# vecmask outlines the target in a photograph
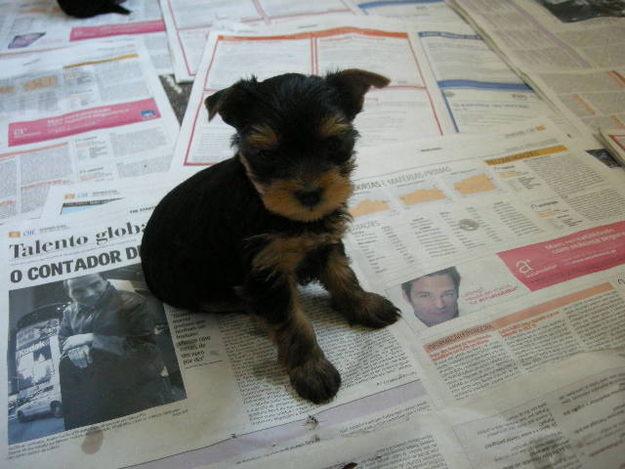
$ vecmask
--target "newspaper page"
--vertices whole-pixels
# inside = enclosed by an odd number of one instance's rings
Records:
[[[179,127],[167,98],[142,45],[138,43],[114,41],[79,45],[35,55],[5,59],[0,74],[0,129],[0,166],[3,177],[0,218],[6,220],[21,214],[36,217],[45,201],[48,188],[52,185],[125,178],[168,170]]]
[[[580,133],[584,133],[590,149],[600,126],[625,127],[625,116],[623,112],[623,67],[625,63],[625,28],[625,3],[620,0],[597,1],[583,0],[574,1],[542,0],[525,1],[519,0],[450,0],[450,4],[468,20],[512,66],[557,108],[576,124]]]
[[[364,284],[383,293],[400,308],[413,333],[413,348],[426,372],[425,384],[434,400],[441,405],[457,402],[489,389],[493,385],[521,377],[552,361],[556,361],[578,352],[624,346],[625,303],[624,196],[622,184],[616,185],[602,164],[568,143],[552,124],[541,124],[480,141],[461,136],[416,143],[411,147],[386,147],[395,157],[396,167],[382,171],[367,162],[379,157],[364,148],[351,207],[354,223],[345,243]]]
[[[625,129],[609,129],[601,128],[600,133],[602,140],[606,146],[617,159],[622,166],[625,166]]]
[[[85,19],[72,18],[63,13],[56,1],[42,0],[18,0],[10,2],[11,6],[5,11],[3,23],[0,27],[0,54],[15,53],[64,47],[76,42],[93,39],[100,39],[123,35],[136,35],[166,31],[157,0],[127,0],[123,6],[131,11],[131,15],[107,14]]]
[[[313,2],[302,0],[247,0],[238,2],[218,1],[170,0],[160,0],[162,10],[172,55],[176,80],[180,82],[192,82],[198,71],[202,55],[209,33],[213,30],[245,30],[247,26],[262,26],[273,25],[292,18],[309,19],[330,14],[343,13],[350,15],[358,14],[358,9],[343,0],[320,0]]]
[[[205,467],[276,468],[404,468],[415,467],[436,468],[440,467],[459,468],[482,467],[496,468],[575,467],[620,467],[625,446],[621,434],[625,421],[622,410],[624,396],[625,361],[622,350],[579,354],[513,385],[505,384],[461,407],[450,408],[415,417],[384,430],[360,432],[352,435],[328,436],[319,431],[291,441],[289,446],[282,446],[232,459],[224,463]]]
[[[271,34],[237,35],[211,33],[204,54],[200,70],[194,84],[176,148],[174,167],[196,169],[232,156],[230,141],[233,129],[216,116],[209,124],[204,101],[206,97],[248,75],[251,69],[259,80],[291,71],[306,74],[321,74],[341,68],[360,68],[383,74],[391,79],[391,84],[385,88],[367,93],[363,112],[356,117],[355,124],[361,135],[358,146],[362,147],[454,132],[443,101],[431,72],[418,60],[409,34],[401,23],[383,18],[374,21],[356,20],[347,21],[335,18],[324,20],[323,25],[306,23],[288,30],[280,29]],[[364,48],[369,52],[365,55],[353,53]]]
[[[2,6],[3,13],[0,17],[0,57],[9,57],[13,55],[23,55],[30,52],[39,52],[64,47],[86,41],[128,36],[133,36],[143,43],[158,74],[170,74],[174,72],[168,48],[165,26],[157,0],[127,0],[124,5],[132,11],[131,15],[108,14],[86,19],[78,19],[69,17],[62,12],[55,1],[43,0],[30,1],[18,0]]]
[[[259,79],[286,72],[321,74],[337,68],[360,67],[384,74],[392,79],[390,86],[379,90],[371,90],[365,97],[364,111],[356,118],[355,124],[361,135],[359,147],[371,146],[459,132],[467,133],[490,132],[496,127],[548,114],[571,138],[577,134],[560,115],[555,115],[541,99],[457,17],[452,21],[433,23],[404,22],[388,18],[349,18],[332,16],[319,23],[292,21],[273,28],[273,32],[262,32],[239,34],[213,33],[207,44],[198,78],[194,83],[176,151],[174,167],[197,168],[231,156],[230,140],[233,130],[217,116],[209,124],[204,102],[207,96],[247,76],[252,66]],[[365,46],[369,52],[367,56],[357,56],[352,52]]]
[[[4,241],[5,310],[4,323],[2,373],[7,373],[2,401],[8,420],[0,436],[5,456],[13,467],[32,467],[37,464],[61,464],[65,467],[83,467],[86,456],[91,467],[124,466],[179,453],[255,432],[284,430],[289,423],[305,421],[312,412],[332,412],[337,421],[345,420],[344,411],[359,412],[370,407],[366,397],[386,393],[386,399],[374,405],[381,411],[400,400],[418,400],[426,407],[424,389],[419,383],[418,366],[403,341],[404,326],[398,324],[378,331],[350,327],[329,307],[329,297],[315,284],[302,291],[306,312],[311,316],[322,348],[341,373],[344,382],[334,402],[318,407],[296,396],[277,360],[277,353],[269,338],[242,314],[216,315],[196,314],[164,307],[150,295],[144,283],[138,257],[138,247],[153,201],[128,203],[124,211],[106,215],[99,212],[69,215],[53,220],[33,220],[5,228]],[[90,320],[80,321],[75,316],[85,300],[73,286],[87,283],[100,292]],[[128,324],[117,322],[121,312],[134,315]],[[90,334],[91,344],[87,351],[82,348],[82,334]],[[135,343],[133,330],[150,339]]]

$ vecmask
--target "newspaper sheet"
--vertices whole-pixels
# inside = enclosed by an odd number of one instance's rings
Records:
[[[197,73],[203,52],[209,33],[213,30],[244,30],[254,26],[263,26],[274,25],[293,18],[306,19],[314,19],[320,16],[337,13],[358,14],[359,10],[345,0],[320,0],[313,2],[302,0],[248,0],[237,2],[220,1],[160,0],[162,10],[172,55],[176,80],[180,82],[192,81]]]
[[[417,379],[329,409],[312,409],[295,420],[241,433],[208,447],[141,466],[151,468],[226,462],[235,456],[241,461],[299,446],[299,439],[310,441],[347,435],[380,429],[418,415],[420,423],[424,414],[475,400],[501,383],[520,383],[537,370],[579,352],[622,345],[622,311],[625,275],[620,228],[592,228],[625,218],[624,213],[591,217],[577,205],[580,197],[604,198],[608,173],[600,162],[566,145],[567,139],[549,121],[536,121],[495,136],[455,136],[407,145],[407,149],[393,148],[393,162],[379,157],[390,150],[362,150],[357,175],[358,192],[351,205],[355,220],[347,245],[362,282],[386,294],[401,308],[411,349],[425,368]],[[401,284],[451,265],[455,266],[461,281],[457,296],[457,316],[427,328],[403,294]],[[434,344],[455,345],[447,336],[463,336],[465,330],[504,335],[510,348],[489,349],[486,359],[480,355],[461,357],[457,363],[449,359],[442,373],[422,349]],[[589,331],[591,337],[608,330],[613,332],[600,341],[589,340],[576,322],[577,345],[567,348],[571,340],[560,327],[549,327],[532,339],[531,331],[551,325],[541,315],[556,320],[553,308],[576,306],[579,316],[590,311],[584,300],[590,300],[593,313],[586,324],[606,323],[604,329]],[[540,275],[531,278],[533,283],[518,277],[494,253],[513,252],[520,247],[526,257],[546,240],[559,255],[559,272],[542,268],[550,259],[538,256]],[[566,174],[577,168],[576,178],[586,173],[586,187],[583,191],[566,181]],[[498,368],[497,349],[514,356]],[[606,251],[587,251],[581,247],[594,246],[601,242]],[[553,352],[541,341],[564,344]],[[469,347],[477,348],[476,336],[468,335]],[[554,166],[560,166],[562,170],[552,176]],[[437,245],[442,248],[438,255],[432,251]],[[452,244],[457,251],[444,253]],[[443,356],[449,351],[443,348],[438,355]],[[442,232],[452,232],[445,240]],[[502,372],[510,361],[510,370]]]
[[[137,249],[154,201],[133,200],[120,212],[107,215],[99,212],[69,215],[52,220],[34,220],[7,227],[3,237],[4,310],[9,312],[2,320],[2,371],[9,379],[3,382],[2,403],[8,418],[0,436],[4,457],[8,457],[12,467],[32,467],[37,464],[57,464],[66,467],[84,467],[86,456],[90,467],[123,466],[198,448],[215,442],[236,439],[236,435],[262,431],[276,432],[289,424],[296,427],[312,413],[327,412],[337,421],[345,420],[344,410],[359,413],[371,408],[384,409],[398,402],[397,396],[427,404],[423,387],[419,384],[418,367],[403,338],[404,327],[397,325],[377,331],[349,327],[330,307],[326,293],[314,285],[302,291],[305,308],[313,320],[321,346],[342,374],[343,384],[334,402],[320,407],[298,398],[288,383],[288,378],[278,363],[274,344],[242,314],[218,315],[195,314],[164,307],[145,289]],[[71,286],[85,283],[100,292],[92,316],[84,323],[75,320],[81,292]],[[79,341],[83,334],[92,334],[90,351],[69,353],[67,341]],[[384,400],[371,407],[366,397],[390,392]],[[140,333],[147,339],[139,343],[130,339]],[[115,323],[123,312],[126,323]]]
[[[191,95],[175,153],[174,167],[198,168],[231,156],[230,140],[233,130],[217,117],[209,124],[204,103],[206,97],[244,77],[253,69],[259,79],[286,72],[321,74],[337,68],[360,67],[387,75],[392,81],[389,87],[366,94],[364,110],[356,119],[355,124],[361,134],[359,148],[460,132],[490,131],[496,126],[547,114],[551,111],[462,21],[420,25],[389,19],[326,17],[322,23],[306,22],[290,22],[274,28],[272,33],[237,34],[211,33]],[[353,52],[367,47],[368,56],[356,56]]]
[[[170,105],[142,44],[133,42],[105,41],[79,45],[35,55],[5,58],[0,73],[0,158],[3,184],[0,207],[0,218],[5,220],[23,214],[38,216],[50,186],[85,181],[112,180],[168,170],[179,127]]]
[[[16,0],[6,4],[0,24],[0,54],[15,53],[64,47],[76,42],[125,35],[138,35],[165,31],[165,27],[157,0],[127,0],[123,5],[131,11],[131,15],[108,14],[86,19],[77,19],[65,15],[59,7],[56,1],[42,0]]]
[[[406,422],[385,430],[369,431],[348,435],[329,435],[320,429],[274,449],[269,453],[257,453],[238,457],[221,464],[206,467],[277,468],[411,468],[415,467],[434,468],[442,467],[457,468],[482,467],[494,468],[577,467],[621,467],[625,443],[621,435],[625,422],[622,409],[624,400],[625,359],[621,349],[610,353],[598,352],[578,355],[546,369],[515,385],[503,385],[466,405],[412,417]]]
[[[40,218],[52,218],[96,208],[114,212],[121,210],[128,205],[126,199],[140,198],[145,201],[152,200],[156,203],[170,190],[184,179],[186,175],[169,172],[165,174],[145,175],[139,182],[135,179],[126,179],[122,180],[80,183],[68,185],[50,186],[47,198],[41,212]]]
[[[584,135],[591,149],[599,127],[625,127],[623,84],[623,68],[625,64],[625,3],[621,0],[592,1],[588,0],[568,1],[542,0],[529,1],[515,0],[450,0],[449,3],[459,11],[519,73],[574,123]]]
[[[164,468],[172,465],[220,462],[225,468],[248,460],[250,467],[346,467],[353,460],[366,467],[418,466],[491,467],[529,466],[543,462],[577,461],[580,467],[617,462],[622,448],[618,429],[622,427],[622,358],[616,373],[612,348],[625,346],[625,258],[623,254],[623,211],[593,215],[577,203],[583,198],[593,199],[595,206],[611,188],[603,163],[572,147],[554,125],[545,120],[493,137],[457,136],[406,145],[407,150],[386,146],[381,154],[369,148],[361,151],[356,195],[350,207],[355,219],[347,246],[362,281],[384,293],[402,308],[412,348],[425,369],[421,381],[428,391],[426,400],[387,390],[393,406],[380,409],[381,394],[371,398],[367,412],[346,406],[341,419],[332,413],[316,413],[296,426],[279,426],[271,431],[249,433],[205,449],[140,466],[148,468]],[[429,285],[429,295],[441,295],[439,308],[418,307],[419,296],[404,298],[404,283],[415,285],[425,276],[446,279],[443,269],[456,271],[460,288]],[[598,406],[578,415],[572,409],[587,399],[590,391]],[[585,366],[584,352],[607,350],[597,364]],[[409,424],[380,433],[384,427],[408,420]],[[602,388],[609,385],[608,401],[601,405]],[[580,430],[593,424],[596,439]],[[395,156],[393,162],[379,158],[391,151]],[[499,405],[503,395],[515,397]],[[586,180],[584,190],[574,181]],[[567,173],[578,171],[568,183]],[[375,437],[359,435],[375,431]]]

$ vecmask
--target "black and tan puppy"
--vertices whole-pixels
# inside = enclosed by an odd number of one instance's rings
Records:
[[[261,81],[243,80],[206,98],[209,120],[217,113],[237,131],[232,141],[238,151],[235,156],[198,173],[171,191],[158,205],[145,229],[141,250],[142,263],[148,285],[157,297],[173,306],[200,311],[205,305],[233,298],[235,289],[248,312],[262,319],[269,328],[294,388],[303,397],[317,403],[332,399],[340,385],[340,376],[318,345],[314,331],[300,307],[297,284],[317,278],[331,295],[334,307],[352,323],[378,328],[396,322],[399,311],[384,297],[363,291],[349,266],[341,239],[350,220],[345,204],[353,190],[350,178],[354,166],[354,145],[357,135],[351,122],[362,109],[364,95],[371,86],[384,88],[388,83],[388,78],[362,70],[350,69],[322,77],[287,74]]]

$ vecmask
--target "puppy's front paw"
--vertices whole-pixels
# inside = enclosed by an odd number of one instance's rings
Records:
[[[364,294],[355,301],[345,304],[337,305],[338,310],[343,312],[351,324],[359,324],[364,326],[378,329],[394,323],[399,319],[400,315],[399,309],[394,306],[392,302],[380,295],[369,292],[364,292]]]
[[[341,379],[340,375],[333,365],[324,357],[317,359],[311,359],[300,365],[291,369],[289,373],[290,380],[294,388],[301,397],[317,404],[329,401],[336,395],[341,383]]]

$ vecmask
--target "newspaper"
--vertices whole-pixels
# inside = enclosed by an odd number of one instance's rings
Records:
[[[596,146],[596,138],[599,127],[625,127],[625,94],[623,90],[625,58],[625,33],[625,3],[620,0],[592,1],[588,0],[568,1],[540,0],[531,1],[513,0],[450,0],[449,4],[456,8],[526,80],[573,123],[584,136],[589,148]]]
[[[0,105],[0,149],[3,186],[0,207],[0,219],[6,220],[19,215],[38,216],[50,186],[85,181],[113,180],[168,170],[179,127],[170,105],[142,44],[133,42],[105,41],[79,45],[38,54],[3,59],[3,68],[0,72],[0,87],[2,98]]]
[[[112,181],[91,182],[68,185],[58,185],[50,187],[46,201],[41,212],[40,218],[53,218],[96,208],[101,209],[106,208],[106,212],[114,212],[125,209],[127,203],[124,199],[138,198],[146,202],[151,199],[155,204],[170,190],[184,179],[186,175],[180,175],[173,171],[163,174],[145,175],[138,183],[136,179],[127,179]]]
[[[230,439],[234,435],[273,428],[307,418],[311,412],[319,412],[418,381],[418,367],[404,340],[401,325],[376,331],[349,327],[330,307],[326,293],[314,285],[303,291],[303,302],[314,323],[321,346],[342,374],[343,384],[334,402],[318,407],[296,396],[277,360],[275,347],[264,333],[256,331],[254,324],[241,314],[219,315],[194,314],[165,307],[151,296],[144,283],[137,250],[153,203],[134,200],[118,213],[87,212],[50,220],[35,220],[7,227],[3,237],[5,305],[2,344],[9,361],[2,360],[2,372],[10,377],[2,399],[9,425],[2,427],[3,454],[10,458],[12,467],[31,467],[35,464],[61,464],[65,467],[82,467],[87,453],[91,467],[121,466],[154,459]],[[81,334],[94,334],[90,352],[80,360],[61,353],[64,342],[78,338],[76,318],[79,295],[78,285],[102,290],[94,307],[94,319],[80,327]],[[110,330],[146,336],[140,346],[126,337],[105,332]],[[125,326],[107,323],[120,314],[130,323]],[[153,435],[167,431],[166,441]],[[419,392],[413,383],[411,394]]]
[[[272,468],[353,468],[440,467],[459,468],[482,467],[494,468],[525,467],[620,467],[625,445],[619,433],[625,424],[622,408],[624,398],[625,360],[621,349],[615,353],[598,352],[579,355],[539,372],[523,383],[502,386],[465,406],[422,415],[388,429],[349,435],[326,435],[322,430],[292,441],[289,446],[274,448],[270,455],[259,453],[233,459],[225,463],[206,467]]]
[[[549,108],[524,84],[461,22],[417,25],[386,18],[348,18],[344,17],[326,17],[322,23],[292,21],[273,28],[272,33],[210,34],[197,78],[194,84],[176,148],[173,164],[175,168],[197,169],[231,156],[230,139],[233,130],[217,116],[209,123],[204,101],[207,96],[230,85],[253,70],[259,79],[286,72],[321,74],[336,68],[358,67],[378,72],[391,78],[391,84],[383,89],[370,91],[365,98],[364,110],[354,121],[360,133],[359,148],[454,133],[490,131],[495,126],[549,114]],[[368,55],[354,56],[353,50],[368,49]]]
[[[556,433],[564,433],[558,444],[577,440],[574,428],[590,424],[595,410],[550,427],[540,427],[548,413],[533,415],[530,409],[546,407],[559,416],[560,394],[586,399],[574,389],[601,389],[593,383],[611,382],[619,390],[619,373],[601,374],[601,366],[584,367],[584,353],[606,351],[602,364],[618,359],[610,350],[624,346],[625,278],[623,194],[617,190],[613,213],[593,214],[583,208],[582,199],[602,201],[611,188],[610,171],[599,161],[570,145],[554,124],[543,119],[497,135],[448,137],[385,147],[383,154],[373,148],[360,150],[355,195],[350,206],[354,222],[345,244],[362,283],[392,299],[402,310],[402,320],[410,348],[422,366],[419,383],[393,388],[331,411],[316,412],[294,425],[277,425],[269,430],[250,432],[191,453],[163,459],[140,467],[155,468],[212,463],[229,467],[247,461],[252,467],[343,467],[354,461],[367,467],[394,467],[405,458],[407,468],[417,466],[421,458],[433,460],[432,465],[506,467],[510,464],[539,464],[553,449],[549,444]],[[447,284],[433,324],[427,307],[414,307],[404,295],[403,283],[416,284],[424,275],[454,269],[460,279],[457,293]],[[605,428],[622,416],[612,402],[623,402],[620,390],[606,408]],[[614,460],[622,443],[615,444],[615,452],[598,452],[596,461]],[[612,436],[596,440],[586,437],[596,451],[610,444]],[[573,450],[581,465],[592,466],[584,456]],[[528,420],[506,428],[503,423],[517,421],[524,414]],[[516,271],[515,264],[519,258],[529,270]],[[496,407],[502,396],[516,397]],[[352,438],[356,445],[351,454],[346,451]],[[394,157],[392,162],[379,156],[390,152]],[[430,278],[447,278],[443,273]]]
[[[331,13],[358,14],[358,9],[343,0],[320,0],[313,2],[302,0],[266,0],[238,2],[199,2],[192,0],[160,0],[174,66],[176,80],[180,82],[193,81],[197,73],[202,55],[209,33],[213,30],[221,31],[226,30],[242,31],[254,26],[262,26],[273,25],[290,18],[310,19]]]
[[[601,138],[605,145],[618,160],[622,166],[625,166],[625,129],[610,129],[600,128],[600,134]]]

